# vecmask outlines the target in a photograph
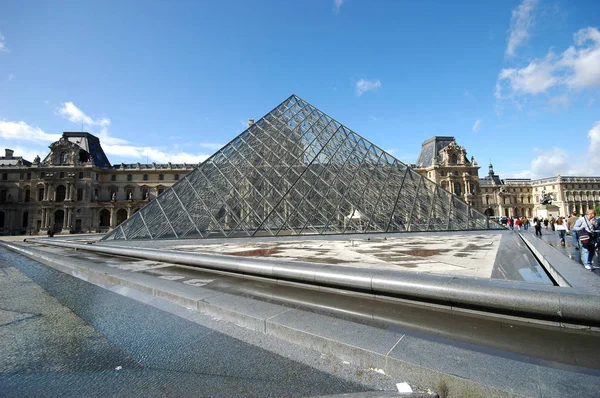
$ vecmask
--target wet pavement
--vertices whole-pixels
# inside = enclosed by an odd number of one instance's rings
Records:
[[[116,396],[139,397],[164,396],[247,397],[295,397],[356,392],[382,389],[393,390],[394,383],[383,376],[365,374],[361,379],[356,369],[307,349],[270,338],[269,344],[286,355],[280,355],[219,331],[230,327],[204,314],[196,314],[197,322],[193,322],[98,287],[0,248],[0,372],[0,395],[4,397],[70,397]],[[256,333],[242,329],[231,332],[239,336]]]

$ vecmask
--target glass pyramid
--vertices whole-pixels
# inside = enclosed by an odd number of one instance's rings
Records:
[[[433,182],[423,177],[392,156],[298,97],[292,95],[175,184],[103,238],[107,240],[238,237],[393,232],[467,230],[498,228],[497,224]]]

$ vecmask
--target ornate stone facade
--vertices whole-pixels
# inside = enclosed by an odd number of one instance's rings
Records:
[[[5,156],[0,157],[0,234],[44,234],[49,230],[62,233],[97,232],[110,231],[197,166],[185,164],[129,164],[111,165],[103,150],[97,137],[87,133],[64,132],[60,140],[50,145],[50,151],[42,161],[38,156],[31,163],[7,149]],[[581,214],[587,209],[600,205],[600,177],[571,177],[559,176],[537,180],[525,179],[499,179],[490,163],[487,176],[479,177],[478,172],[480,167],[474,157],[468,158],[466,149],[456,143],[454,137],[433,137],[423,143],[417,163],[411,166],[419,173],[459,196],[474,207],[490,216],[536,216],[545,194],[558,209],[558,215],[567,215],[572,209]]]
[[[542,206],[544,195],[552,200],[552,205],[558,207],[556,215],[567,215],[572,211],[582,214],[588,209],[600,205],[600,177],[573,177],[559,176],[537,180],[527,179],[502,179],[494,173],[493,166],[489,164],[487,177],[478,177],[479,166],[473,157],[468,161],[466,149],[456,144],[454,137],[433,137],[423,143],[417,163],[413,166],[422,175],[440,184],[452,192],[461,195],[464,200],[489,216],[520,216],[534,217],[540,215],[537,210]]]
[[[90,134],[65,132],[60,140],[50,145],[50,152],[42,162],[38,156],[32,163],[13,155],[13,151],[6,149],[6,155],[0,159],[0,234],[34,234],[45,233],[49,230],[59,233],[102,232],[111,230],[145,205],[147,201],[157,196],[196,166],[184,164],[129,164],[111,165],[101,147],[98,138]]]

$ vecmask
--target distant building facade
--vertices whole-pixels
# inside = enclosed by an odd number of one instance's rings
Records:
[[[468,158],[464,147],[457,145],[454,136],[437,136],[424,141],[416,164],[412,165],[417,172],[439,184],[489,216],[501,216],[534,217],[539,215],[538,210],[542,208],[542,202],[545,197],[550,198],[555,209],[553,215],[567,215],[572,211],[582,214],[588,209],[600,205],[600,177],[559,176],[535,180],[529,179],[502,179],[494,173],[492,163],[488,167],[487,176],[479,177],[478,172],[480,167],[474,157]]]
[[[6,149],[5,156],[0,157],[0,235],[27,234],[44,234],[51,230],[57,233],[104,232],[110,231],[195,168],[197,164],[129,164],[111,165],[102,148],[99,139],[92,134],[80,132],[65,132],[60,139],[49,146],[50,151],[42,161],[38,156],[32,162],[15,155],[12,150]],[[437,136],[423,142],[417,163],[411,166],[420,174],[438,184],[488,216],[536,216],[544,198],[551,198],[558,215],[566,215],[573,210],[581,214],[587,209],[600,205],[600,177],[571,177],[559,176],[537,180],[525,179],[501,179],[489,164],[487,176],[479,177],[479,165],[472,156],[469,160],[465,148],[457,144],[453,136]]]
[[[59,233],[102,232],[111,230],[141,208],[151,199],[157,196],[196,166],[184,164],[129,164],[111,165],[102,148],[99,139],[92,134],[79,132],[65,132],[59,140],[50,145],[50,151],[42,161],[37,156],[32,163],[14,154],[12,150],[7,149],[4,156],[0,158],[0,235],[45,233],[49,230]]]

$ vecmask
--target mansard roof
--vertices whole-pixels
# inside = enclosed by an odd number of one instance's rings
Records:
[[[423,142],[421,150],[415,166],[419,168],[423,168],[433,166],[438,158],[439,152],[452,143],[455,142],[455,137],[451,136],[435,136]]]

